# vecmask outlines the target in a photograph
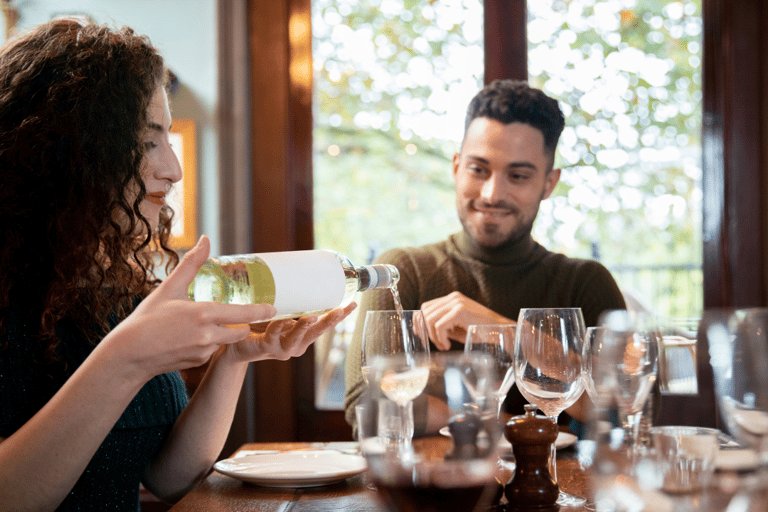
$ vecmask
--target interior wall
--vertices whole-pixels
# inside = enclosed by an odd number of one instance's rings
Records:
[[[197,151],[197,235],[205,233],[212,241],[212,254],[220,254],[219,199],[219,152],[217,136],[218,87],[217,6],[217,0],[34,0],[17,2],[19,14],[18,28],[22,30],[50,20],[53,16],[69,14],[86,15],[95,22],[107,24],[114,27],[130,26],[138,33],[147,36],[163,55],[169,67],[179,77],[180,87],[171,101],[173,117],[195,120]]]

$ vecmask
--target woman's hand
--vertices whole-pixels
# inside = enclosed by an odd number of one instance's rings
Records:
[[[201,365],[209,360],[213,353],[222,345],[236,343],[249,337],[250,330],[248,324],[265,320],[275,315],[275,307],[266,304],[246,305],[221,304],[209,302],[195,303],[188,298],[187,290],[198,271],[208,258],[210,243],[207,237],[203,236],[192,250],[188,252],[164,282],[144,299],[137,308],[106,337],[102,343],[112,343],[118,352],[141,376],[147,380],[155,375]]]
[[[247,339],[231,345],[227,347],[230,356],[236,361],[247,362],[268,359],[286,360],[304,354],[308,347],[324,333],[333,328],[346,317],[357,307],[354,302],[343,308],[338,308],[319,317],[315,316],[304,317],[297,320],[280,320],[271,322],[265,327],[261,324],[253,325]]]

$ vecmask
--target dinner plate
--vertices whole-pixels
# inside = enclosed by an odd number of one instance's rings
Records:
[[[254,454],[221,460],[214,465],[215,470],[225,475],[256,485],[275,487],[311,487],[332,484],[361,473],[367,468],[365,459],[358,455],[345,454],[334,450],[309,450],[305,451],[292,451],[273,454]]]
[[[759,462],[757,453],[754,450],[746,448],[739,448],[735,449],[720,449],[716,457],[715,466],[716,470],[721,471],[747,471],[756,469]]]
[[[560,431],[556,439],[555,444],[556,449],[561,449],[575,444],[578,439],[577,436],[571,433]],[[504,449],[511,449],[511,443],[504,437],[502,437],[499,442],[499,448]],[[444,426],[439,431],[440,434],[447,437],[451,437],[451,435],[448,426]]]

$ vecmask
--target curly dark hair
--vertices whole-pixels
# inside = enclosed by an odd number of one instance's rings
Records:
[[[525,123],[539,130],[543,134],[545,148],[554,162],[554,157],[558,141],[565,125],[565,118],[556,100],[548,96],[540,90],[529,86],[528,82],[506,79],[501,79],[493,81],[482,89],[471,101],[468,107],[465,122],[465,133],[473,120],[479,117],[490,118],[505,124],[516,122]]]
[[[162,57],[145,36],[136,35],[131,28],[115,29],[93,24],[84,25],[72,20],[57,20],[42,25],[4,45],[0,53],[0,227],[0,330],[11,309],[24,312],[24,321],[38,333],[48,359],[55,359],[56,325],[65,318],[93,343],[107,332],[110,317],[125,318],[135,302],[158,284],[152,253],[164,252],[168,271],[178,263],[178,255],[167,246],[173,211],[164,206],[158,228],[154,233],[138,208],[147,193],[141,175],[144,150],[141,137],[148,123],[147,111],[157,87],[165,85],[167,75]]]

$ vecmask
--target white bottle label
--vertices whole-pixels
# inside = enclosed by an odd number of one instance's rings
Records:
[[[340,304],[344,297],[346,282],[342,265],[334,254],[327,251],[319,250],[315,251],[296,251],[258,254],[271,270],[275,284],[275,299],[274,306],[277,310],[277,315],[321,310],[334,308]]]

